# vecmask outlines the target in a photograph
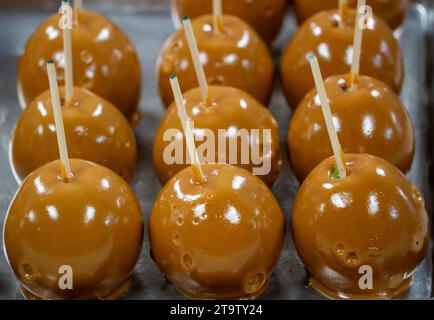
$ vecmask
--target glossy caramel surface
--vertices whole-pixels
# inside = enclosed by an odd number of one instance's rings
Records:
[[[115,25],[101,14],[83,10],[75,21],[72,33],[72,56],[74,84],[89,90],[104,98],[120,109],[128,119],[134,120],[137,110],[140,96],[141,78],[139,61],[133,45],[124,33]],[[27,106],[34,98],[49,88],[47,79],[46,64],[47,60],[53,60],[57,68],[59,85],[64,85],[63,39],[62,30],[58,27],[59,15],[55,14],[43,22],[30,37],[27,42],[19,63],[18,76],[18,85],[23,107]]]
[[[248,94],[238,89],[230,87],[209,86],[210,105],[203,104],[199,88],[190,90],[184,94],[187,113],[194,122],[193,132],[196,137],[196,144],[202,164],[206,162],[217,163],[224,153],[226,162],[230,161],[229,141],[234,139],[230,134],[231,130],[247,130],[250,139],[246,141],[238,137],[235,157],[236,163],[232,163],[252,172],[253,168],[260,168],[264,165],[253,160],[252,153],[252,148],[259,148],[259,158],[262,162],[269,161],[271,170],[265,175],[258,175],[258,177],[271,186],[277,178],[282,165],[282,157],[280,148],[278,124],[269,111]],[[175,174],[188,166],[184,160],[181,164],[173,163],[169,164],[164,159],[165,150],[173,142],[163,137],[169,129],[178,129],[179,133],[175,138],[176,143],[182,144],[183,155],[186,155],[186,146],[184,142],[184,137],[176,106],[173,102],[162,119],[154,140],[153,149],[153,155],[154,167],[160,180],[164,184]],[[200,150],[202,144],[206,148],[207,136],[203,137],[203,128],[213,131],[215,139],[214,156],[210,159],[207,153]],[[270,130],[270,149],[263,148],[261,144],[254,144],[255,134],[254,129],[258,130],[260,142],[264,143],[264,129]],[[227,147],[223,149],[219,143],[219,130],[227,130],[224,139]],[[243,155],[247,155],[249,161],[243,162]]]
[[[223,13],[236,16],[249,23],[267,43],[271,44],[278,34],[281,28],[284,17],[286,13],[286,0],[231,0],[229,1],[222,1],[223,9]],[[185,15],[192,19],[205,14],[212,14],[212,1],[206,0],[171,0],[172,10],[175,10],[178,19],[182,19]]]
[[[273,84],[274,69],[272,59],[267,47],[263,41],[250,26],[237,17],[225,15],[222,20],[223,30],[216,32],[213,28],[213,19],[212,15],[205,15],[191,21],[205,73],[209,85],[220,85],[236,87],[249,93],[266,106],[269,101]],[[162,49],[157,64],[157,78],[161,99],[167,107],[173,100],[173,96],[168,78],[174,73],[178,76],[182,92],[198,87],[198,83],[192,62],[190,53],[183,29],[179,29],[167,40]]]
[[[304,23],[293,36],[281,59],[281,78],[285,95],[291,107],[295,109],[305,95],[315,86],[308,59],[309,54],[313,53],[317,56],[321,70],[322,75],[324,79],[330,76],[347,73],[350,71],[352,60],[352,47],[354,31],[354,22],[355,10],[350,10],[350,16],[344,27],[339,27],[336,23],[338,16],[337,10],[330,10],[316,14]],[[390,27],[375,16],[368,24],[374,29],[366,29],[363,33],[363,39],[361,55],[360,73],[380,80],[399,93],[403,79],[403,67],[401,53],[397,42]]]
[[[359,77],[355,89],[349,89],[349,75],[344,75],[328,77],[325,81],[325,86],[339,139],[344,152],[351,153],[368,153],[383,158],[397,167],[404,173],[410,169],[415,149],[414,131],[408,114],[398,97],[392,90],[378,80],[365,76]],[[319,100],[316,89],[312,89],[297,108],[292,116],[288,131],[288,146],[292,168],[299,180],[303,180],[316,165],[333,154]]]
[[[372,6],[373,13],[380,16],[389,24],[391,28],[397,28],[403,21],[405,14],[406,7],[409,1],[407,0],[367,0],[366,5]],[[299,23],[303,22],[311,16],[323,10],[336,9],[338,6],[338,0],[294,0],[294,12]],[[353,8],[356,8],[357,0],[348,0],[349,5]]]
[[[188,296],[198,299],[238,299],[255,297],[264,290],[270,273],[273,269],[282,249],[284,238],[284,218],[278,203],[272,193],[262,181],[243,169],[225,164],[206,164],[202,166],[206,181],[199,183],[193,178],[193,169],[189,167],[180,172],[163,187],[158,196],[150,216],[150,239],[153,258],[160,269],[177,289]]]
[[[73,100],[67,105],[64,100],[64,87],[59,88],[62,104],[62,112],[69,157],[92,161],[109,168],[128,180],[130,179],[135,167],[137,156],[136,143],[134,135],[128,122],[119,110],[105,100],[84,89],[75,87]],[[59,154],[50,91],[46,91],[33,100],[20,116],[12,134],[11,143],[12,164],[18,178],[23,179],[31,172],[44,164],[59,159]]]
[[[400,171],[382,159],[364,154],[344,154],[349,174],[345,179],[331,179],[330,175],[335,166],[334,157],[328,158],[315,168],[302,185],[296,196],[292,212],[293,237],[299,256],[312,276],[312,283],[328,296],[338,298],[384,298],[393,297],[403,292],[410,284],[412,274],[425,256],[429,240],[428,235],[428,219],[422,194],[418,190]],[[370,266],[372,270],[373,288],[364,290],[359,287],[359,281],[362,276],[359,272],[360,266]]]
[[[40,299],[102,299],[110,295],[127,282],[140,253],[143,235],[143,221],[138,200],[125,181],[108,169],[93,163],[71,158],[71,170],[74,176],[66,183],[60,176],[60,164],[58,160],[40,167],[28,176],[16,194],[11,204],[5,221],[4,232],[4,242],[5,252],[12,268],[24,289]],[[73,289],[59,289],[59,281],[62,274],[58,272],[60,267],[65,265],[71,266],[73,274]]]

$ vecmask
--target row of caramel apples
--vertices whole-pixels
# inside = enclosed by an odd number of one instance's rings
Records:
[[[190,1],[173,1],[174,16],[203,14],[193,20],[183,19],[181,28],[166,41],[157,63],[159,91],[167,110],[154,139],[153,158],[157,175],[164,185],[156,200],[150,216],[149,231],[152,258],[166,277],[181,293],[193,298],[222,299],[256,298],[264,291],[284,244],[286,220],[270,188],[278,177],[282,163],[277,121],[267,109],[273,85],[274,69],[268,46],[277,34],[286,11],[285,1],[256,0],[242,1]],[[11,142],[11,163],[20,187],[11,204],[5,222],[4,242],[6,255],[26,297],[38,299],[117,299],[128,287],[142,246],[143,222],[139,202],[127,183],[133,173],[137,156],[136,142],[131,128],[139,119],[140,67],[134,47],[122,31],[104,16],[83,9],[77,0],[70,34],[58,26],[59,14],[48,18],[28,40],[19,65],[19,95],[24,109],[13,132]],[[315,8],[320,12],[307,19],[292,38],[281,60],[282,84],[289,103],[294,110],[288,132],[290,160],[295,174],[303,182],[294,202],[292,217],[293,238],[299,255],[310,275],[310,283],[322,293],[332,298],[388,298],[398,296],[410,286],[413,273],[425,256],[428,242],[428,220],[422,195],[403,174],[410,168],[414,152],[414,135],[410,119],[398,97],[403,75],[401,56],[391,28],[378,16],[369,17],[360,58],[360,75],[354,80],[348,72],[354,59],[353,44],[357,13],[341,0],[338,8],[321,12],[324,2],[337,7],[337,1],[293,1],[297,15]],[[271,173],[257,177],[252,175],[253,163],[236,166],[218,163],[204,163],[192,153],[190,157],[197,164],[167,164],[162,157],[168,142],[163,139],[165,130],[176,128],[183,132],[177,139],[183,140],[194,135],[202,129],[216,130],[231,128],[271,130],[270,151],[262,156],[271,160]],[[329,128],[325,125],[322,104],[311,73],[309,57],[317,55],[325,81],[324,85],[333,113],[333,126],[341,143],[344,172],[337,170],[337,156],[328,140]],[[70,162],[59,160],[59,123],[53,123],[56,95],[48,89],[46,62],[50,59],[58,70],[59,101]],[[59,288],[59,267],[69,265],[74,272],[74,289]],[[373,269],[373,288],[361,288],[359,268],[366,265]],[[404,1],[387,1],[402,16]],[[174,86],[172,75],[181,81]],[[393,10],[383,10],[389,18]]]

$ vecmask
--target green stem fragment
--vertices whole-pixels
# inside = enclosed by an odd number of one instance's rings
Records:
[[[336,165],[331,173],[331,174],[330,178],[333,179],[340,179],[340,176],[339,171]]]

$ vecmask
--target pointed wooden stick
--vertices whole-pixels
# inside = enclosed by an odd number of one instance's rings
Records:
[[[364,14],[363,9],[365,5],[365,0],[358,0],[357,7],[357,13],[355,23],[355,28],[353,42],[353,53],[351,69],[350,76],[350,88],[353,88],[356,82],[360,72],[360,65],[361,51],[363,31],[363,26],[361,22],[362,15]]]
[[[190,19],[188,17],[184,17],[183,22],[184,29],[189,48],[195,70],[200,89],[201,94],[203,102],[207,105],[209,101],[208,100],[208,86],[203,67],[200,61],[199,51],[197,45],[197,44],[192,27]]]
[[[346,167],[344,162],[342,149],[337,135],[332,116],[327,95],[318,62],[317,57],[313,54],[309,56],[309,60],[311,67],[315,83],[319,98],[320,98],[321,106],[327,129],[329,137],[331,143],[337,166],[339,173],[340,178],[346,178]]]
[[[200,161],[197,152],[194,141],[194,137],[191,129],[192,123],[187,114],[185,108],[185,104],[179,84],[176,76],[170,76],[170,81],[175,101],[178,111],[178,115],[180,119],[186,141],[187,147],[192,163],[193,169],[195,176],[196,180],[200,182],[204,180],[204,176],[202,170]]]
[[[71,171],[65,135],[63,122],[61,105],[60,101],[57,81],[57,77],[55,67],[53,61],[49,61],[47,64],[48,75],[50,91],[55,123],[56,129],[57,139],[59,150],[61,166],[61,173],[64,180],[67,181],[73,176]]]

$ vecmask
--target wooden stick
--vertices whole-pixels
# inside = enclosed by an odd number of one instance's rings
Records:
[[[360,72],[360,65],[361,51],[363,31],[363,27],[361,21],[362,15],[365,13],[360,9],[365,6],[365,0],[358,0],[357,7],[357,13],[355,23],[355,28],[353,42],[353,53],[351,69],[350,76],[350,88],[353,88],[356,82]]]
[[[344,27],[345,23],[346,20],[347,22],[348,16],[348,10],[349,12],[348,4],[347,0],[339,0],[339,7],[338,5],[339,11],[339,15],[340,19],[339,24],[340,27]]]
[[[195,70],[200,89],[201,94],[203,102],[207,105],[209,101],[208,98],[208,86],[203,67],[200,61],[199,51],[197,45],[197,44],[192,27],[190,19],[188,17],[184,17],[183,22],[184,29],[189,48]]]
[[[214,28],[214,32],[221,32],[223,27],[222,24],[222,17],[223,13],[222,6],[222,0],[213,0],[213,18]]]
[[[81,0],[74,0],[74,11],[78,13],[82,11],[83,11],[83,1]]]
[[[72,58],[72,44],[71,35],[72,29],[67,28],[63,28],[63,41],[64,57],[65,79],[65,97],[66,103],[70,103],[73,96],[73,81]],[[71,23],[72,28],[72,16],[68,16],[67,18]],[[63,1],[64,5],[69,5],[69,1]]]
[[[77,24],[79,21],[79,15],[83,10],[83,1],[81,0],[74,0],[74,19]]]
[[[187,145],[187,147],[193,167],[193,170],[197,181],[203,181],[204,179],[200,161],[197,152],[194,141],[194,137],[191,129],[192,123],[188,116],[185,108],[185,104],[179,84],[176,75],[171,75],[170,80],[172,91],[174,96],[178,111],[178,115],[180,119]]]
[[[61,173],[64,180],[67,181],[72,177],[72,172],[71,172],[66,141],[63,122],[61,105],[59,95],[56,70],[53,61],[48,61],[47,66],[48,75],[50,91],[56,129],[57,139],[59,150],[61,165]]]
[[[309,56],[309,60],[317,91],[320,99],[322,111],[325,121],[329,137],[331,143],[337,166],[339,173],[340,178],[346,178],[346,168],[345,163],[343,157],[342,149],[338,139],[331,112],[328,99],[325,88],[320,69],[316,56],[312,54]]]

